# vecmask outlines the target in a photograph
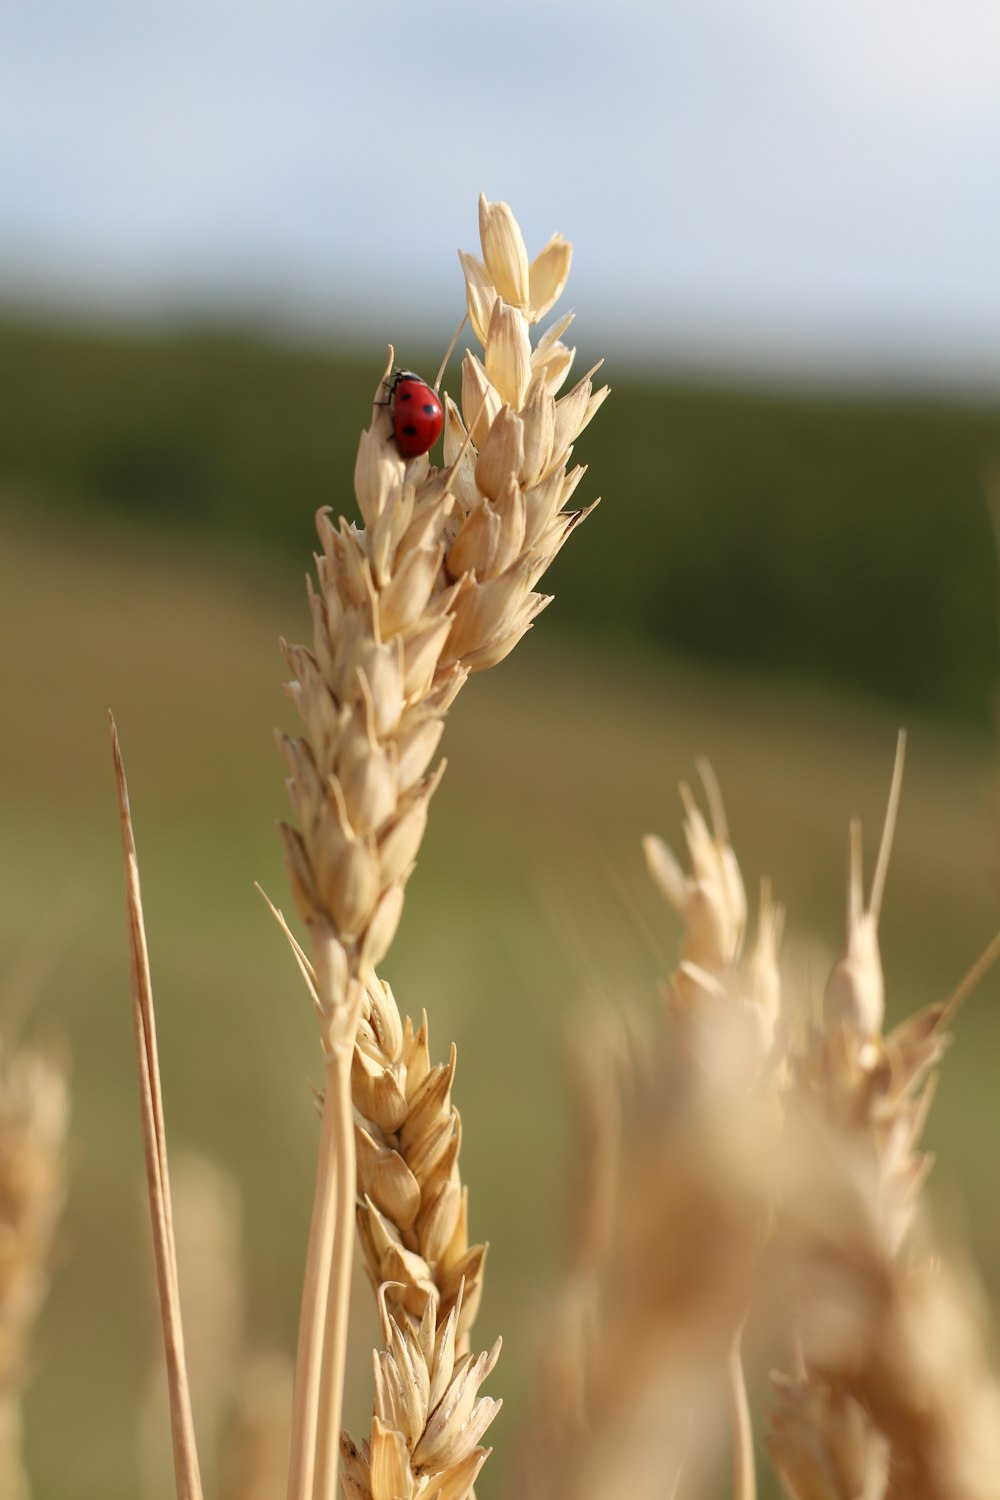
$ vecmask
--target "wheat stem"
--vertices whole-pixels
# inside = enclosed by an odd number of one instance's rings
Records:
[[[329,1088],[324,1095],[313,1207],[308,1239],[296,1358],[287,1495],[289,1500],[309,1500],[312,1496],[319,1406],[320,1377],[330,1269],[335,1235],[337,1166],[334,1145],[335,1123],[335,1094]]]
[[[138,865],[124,769],[115,722],[109,715],[117,785],[125,865],[131,982],[148,1193],[152,1225],[160,1316],[167,1369],[177,1500],[203,1500],[185,1361],[162,1100],[148,950],[144,926]]]
[[[337,1486],[351,1276],[355,1235],[356,1157],[351,1082],[351,1063],[363,992],[362,986],[356,984],[343,1039],[336,1043],[327,1065],[324,1113],[328,1099],[332,1099],[333,1135],[336,1174],[335,1199],[335,1226],[325,1310],[319,1396],[320,1418],[316,1443],[316,1463],[313,1490],[314,1500],[334,1500]]]
[[[741,1347],[743,1330],[742,1325],[733,1340],[727,1365],[727,1382],[732,1428],[734,1475],[734,1500],[756,1500],[756,1483],[752,1426],[742,1361]]]

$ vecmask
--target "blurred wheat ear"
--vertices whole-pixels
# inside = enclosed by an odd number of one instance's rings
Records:
[[[52,1241],[65,1194],[65,1139],[69,1115],[69,1096],[64,1071],[51,1057],[22,1046],[8,1048],[0,1037],[0,1494],[7,1500],[29,1500],[29,1486],[22,1455],[21,1391],[26,1376],[28,1343],[33,1323],[47,1292]]]
[[[885,988],[877,930],[901,788],[904,739],[901,734],[870,893],[865,891],[859,823],[850,825],[846,935],[823,995],[784,983],[778,961],[783,915],[763,882],[756,936],[746,944],[747,899],[713,776],[702,767],[710,818],[682,784],[688,867],[655,835],[644,841],[650,873],[682,921],[681,960],[663,986],[671,1047],[635,1046],[623,1013],[587,1025],[581,1065],[582,1208],[568,1287],[554,1315],[522,1459],[519,1492],[527,1500],[642,1500],[706,1492],[728,1406],[735,1496],[750,1500],[757,1488],[741,1346],[779,1358],[767,1446],[790,1500],[987,1500],[997,1494],[1000,1471],[1000,1386],[962,1279],[934,1246],[920,1196],[931,1162],[919,1147],[950,1025],[959,1007],[1000,953],[998,934],[950,996],[884,1031]]]

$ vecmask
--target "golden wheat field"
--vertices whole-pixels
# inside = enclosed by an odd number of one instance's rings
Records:
[[[555,604],[531,632],[535,582],[568,535],[569,446],[601,404],[588,379],[556,405],[563,347],[555,335],[533,355],[527,329],[565,278],[557,241],[523,297],[501,284],[518,248],[503,206],[485,208],[484,265],[463,261],[483,362],[468,363],[444,448],[459,505],[419,457],[406,467],[376,407],[355,475],[364,533],[321,520],[312,622],[301,587],[248,551],[192,547],[99,524],[4,523],[1,550],[0,983],[6,1066],[22,1046],[40,1047],[67,1071],[72,1117],[46,1202],[67,1194],[38,1285],[25,1281],[13,1232],[0,1268],[23,1301],[0,1346],[1,1435],[13,1448],[23,1383],[25,1467],[35,1500],[264,1496],[284,1461],[298,1337],[288,1500],[329,1500],[341,1483],[346,1500],[535,1496],[735,1495],[785,1492],[801,1500],[994,1495],[998,1392],[990,1361],[1000,1253],[995,1096],[998,979],[989,973],[956,1014],[936,1012],[997,931],[996,752],[987,740],[912,719],[892,859],[873,876],[896,754],[897,716],[846,696],[562,635]],[[107,711],[113,709],[127,767],[148,931],[200,1478],[185,1433],[186,1382],[172,1380],[180,1479],[174,1491],[143,1171],[119,830]],[[606,547],[635,545],[611,476],[601,476]],[[857,816],[866,842],[848,902],[849,826]],[[304,977],[255,880],[293,924]],[[956,1037],[926,1123],[945,1026]],[[281,689],[292,678],[303,725]]]

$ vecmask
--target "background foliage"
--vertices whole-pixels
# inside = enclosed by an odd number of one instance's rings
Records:
[[[592,470],[582,497],[608,491],[612,513],[584,529],[554,575],[560,630],[572,626],[607,639],[637,640],[747,667],[846,684],[902,707],[916,707],[982,727],[990,722],[998,662],[996,618],[997,566],[984,489],[991,468],[1000,464],[1000,409],[998,405],[689,388],[607,369],[616,396],[586,436],[581,454]],[[195,544],[214,539],[281,552],[281,565],[298,567],[311,544],[313,511],[323,503],[353,515],[348,478],[380,366],[356,357],[285,347],[235,335],[191,334],[159,339],[8,326],[0,328],[0,474],[10,505],[106,512],[114,521],[185,533]],[[401,352],[406,363],[432,372],[440,360]]]

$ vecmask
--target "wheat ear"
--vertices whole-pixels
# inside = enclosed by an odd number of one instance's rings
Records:
[[[404,462],[396,449],[385,397],[392,359],[376,394],[371,425],[360,440],[354,487],[365,529],[319,514],[318,589],[308,589],[313,620],[313,648],[284,647],[293,678],[289,690],[305,724],[302,738],[280,737],[298,829],[283,828],[291,892],[310,935],[309,967],[326,1063],[319,1163],[300,1324],[288,1500],[332,1500],[340,1419],[347,1293],[353,1234],[356,1163],[350,1080],[357,1028],[370,976],[391,944],[441,768],[430,771],[448,708],[468,675],[503,659],[549,600],[533,587],[584,513],[565,509],[584,471],[566,472],[573,443],[604,398],[587,375],[566,397],[555,399],[573,359],[560,337],[570,321],[564,318],[531,349],[529,329],[560,294],[569,271],[570,248],[558,235],[530,265],[521,232],[508,206],[480,200],[482,261],[463,255],[470,320],[484,347],[483,359],[465,354],[461,410],[446,399],[445,471],[435,471],[424,457]]]
[[[665,999],[676,1046],[667,1070],[648,1046],[630,1046],[621,1015],[584,1026],[580,1044],[580,1190],[570,1278],[545,1344],[539,1393],[521,1467],[522,1493],[529,1497],[673,1494],[692,1460],[699,1390],[724,1378],[730,1395],[736,1496],[746,1500],[754,1494],[753,1445],[743,1381],[740,1345],[771,1192],[777,1112],[760,1106],[774,1088],[768,1065],[774,1042],[780,994],[777,954],[783,917],[764,886],[755,940],[746,945],[747,901],[715,777],[706,762],[699,767],[710,810],[706,820],[687,785],[681,787],[690,869],[684,869],[664,841],[650,834],[643,845],[651,872],[663,895],[683,916],[682,961],[667,982]]]
[[[855,820],[850,831],[846,944],[827,984],[823,1021],[810,1027],[801,1046],[791,1049],[786,1107],[790,1130],[816,1143],[816,1161],[832,1163],[856,1184],[855,1216],[868,1228],[860,1246],[850,1239],[843,1250],[859,1301],[867,1307],[844,1370],[817,1337],[798,1339],[795,1374],[774,1377],[778,1400],[772,1419],[771,1450],[791,1495],[807,1500],[821,1483],[833,1500],[883,1496],[892,1470],[892,1494],[904,1479],[906,1495],[983,1495],[982,1475],[995,1468],[1000,1445],[993,1444],[991,1464],[985,1462],[986,1412],[997,1409],[997,1396],[956,1286],[945,1270],[916,1256],[909,1244],[920,1191],[932,1161],[917,1149],[936,1088],[935,1068],[949,1044],[945,1029],[969,991],[1000,951],[998,935],[948,999],[911,1016],[884,1036],[885,988],[878,938],[878,922],[901,789],[905,736],[900,735],[871,896],[864,900],[860,826]],[[938,1320],[934,1359],[951,1338],[965,1355],[963,1378],[932,1382],[918,1357],[923,1329]],[[955,1434],[979,1457],[969,1466]],[[829,1238],[842,1245],[842,1229]],[[799,1313],[808,1329],[809,1309]],[[801,1282],[810,1298],[810,1277]]]

